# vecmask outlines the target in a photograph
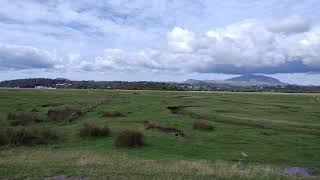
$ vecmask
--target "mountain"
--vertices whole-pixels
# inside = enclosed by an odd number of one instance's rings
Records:
[[[262,75],[242,75],[244,76],[240,76],[229,79],[226,80],[229,81],[235,81],[240,82],[238,81],[247,82],[257,82],[270,84],[274,84],[279,85],[284,84],[284,83],[275,78],[270,77]]]
[[[271,86],[286,85],[286,83],[284,83],[274,78],[262,75],[242,75],[244,76],[240,76],[229,79],[223,80],[200,80],[190,79],[186,81],[185,82],[185,83],[195,85],[207,85],[213,87],[239,87],[258,86]]]
[[[53,80],[60,81],[69,82],[70,80],[66,78],[57,78]]]

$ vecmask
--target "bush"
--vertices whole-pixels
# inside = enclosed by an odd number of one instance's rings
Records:
[[[26,125],[35,122],[41,121],[41,117],[39,113],[33,112],[28,112],[30,113],[25,112],[23,113],[9,112],[7,116],[7,120],[9,121],[10,125],[15,126],[22,125]]]
[[[84,113],[79,109],[67,107],[64,108],[60,109],[52,109],[48,111],[48,119],[51,121],[59,121],[70,120],[77,117],[82,115]]]
[[[121,117],[125,116],[124,113],[121,112],[117,110],[111,111],[113,110],[107,110],[103,112],[102,111],[102,116],[105,117]]]
[[[109,136],[110,134],[110,130],[107,126],[101,127],[96,126],[96,125],[85,123],[83,127],[80,131],[80,137],[98,137]]]
[[[141,146],[143,145],[143,134],[140,132],[133,130],[120,130],[117,135],[115,139],[115,145],[118,147],[127,147],[131,148]]]
[[[214,129],[214,126],[212,122],[211,121],[201,120],[196,120],[195,122],[194,120],[193,127],[195,129],[211,130]]]
[[[53,131],[46,129],[44,129],[40,131],[27,129],[23,128],[15,129],[9,128],[11,129],[7,129],[6,134],[6,135],[8,138],[8,139],[7,143],[11,145],[26,145],[45,144],[49,144],[54,142],[59,137]]]

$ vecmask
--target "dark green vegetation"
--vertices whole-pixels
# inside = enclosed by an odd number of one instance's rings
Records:
[[[36,86],[40,86],[56,88],[69,89],[115,89],[138,90],[171,90],[175,91],[192,90],[201,90],[207,88],[202,88],[197,86],[193,86],[189,84],[181,83],[156,82],[142,81],[133,82],[123,81],[71,81],[67,79],[53,79],[37,78],[32,79],[20,79],[4,81],[0,82],[0,87],[8,87],[15,88],[13,87],[28,88],[33,88]]]
[[[0,94],[0,144],[5,144],[0,147],[0,178],[12,178],[23,179],[29,177],[33,179],[58,175],[77,176],[97,178],[127,178],[144,179],[157,178],[162,179],[169,178],[246,179],[293,179],[293,177],[286,177],[265,166],[270,166],[278,168],[292,166],[300,166],[315,169],[320,169],[320,94],[288,94],[254,93],[192,92],[121,91],[85,90],[15,90],[1,89]],[[132,148],[124,148],[115,146],[115,141],[119,131],[125,129],[132,129],[143,134],[143,146]],[[42,120],[12,127],[8,118],[8,112],[20,114],[25,113],[38,112]],[[101,136],[97,138],[82,138],[78,135],[84,127],[85,122],[100,128],[107,125],[110,131],[109,137]],[[71,120],[53,121],[48,118],[48,111],[68,108],[81,110],[81,115],[77,116]],[[27,135],[37,137],[35,141],[44,143],[26,143],[9,143],[6,137],[8,129],[27,131]],[[241,158],[241,152],[248,155],[245,161],[249,164],[249,171],[239,172],[231,166]],[[156,123],[160,129],[177,129],[186,133],[184,137],[172,135],[171,131],[154,130],[145,128],[146,122]],[[193,129],[194,122],[199,119],[214,123],[214,130],[203,130]],[[100,114],[106,111],[120,111],[126,116],[106,117]],[[172,112],[169,107],[179,107],[177,111]],[[42,129],[50,129],[50,133],[42,133]]]
[[[167,82],[135,81],[137,82],[119,81],[70,81],[72,80],[57,78],[59,79],[32,78],[34,79],[23,79],[9,80],[0,82],[0,87],[11,88],[34,88],[37,86],[43,86],[39,88],[48,88],[48,87],[60,89],[90,89],[129,90],[153,90],[176,91],[219,91],[242,92],[275,92],[298,93],[320,93],[320,86],[303,86],[286,84],[282,83],[275,79],[268,77],[263,77],[261,80],[261,75],[245,75],[227,80],[226,83],[215,83],[196,80],[189,80],[183,83]],[[262,80],[263,79],[268,84],[256,84],[252,82],[254,82]],[[250,81],[252,77],[257,81]],[[227,83],[233,82],[231,85]],[[238,82],[235,84],[233,83]]]

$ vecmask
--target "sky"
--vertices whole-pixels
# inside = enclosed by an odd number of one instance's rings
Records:
[[[0,0],[0,80],[43,77],[48,78],[68,78],[74,80],[81,80],[170,81],[180,82],[189,79],[224,79],[247,74],[261,74],[277,78],[284,82],[305,85],[320,85],[320,0],[314,0],[165,0],[25,0]]]

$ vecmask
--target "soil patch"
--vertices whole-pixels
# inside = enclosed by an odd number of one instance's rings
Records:
[[[159,125],[152,123],[145,123],[144,125],[145,129],[149,130],[150,129],[155,129],[165,133],[171,134],[177,137],[184,137],[186,136],[184,132],[182,130],[175,128],[167,127],[163,127]]]
[[[168,106],[167,109],[169,109],[172,114],[180,115],[184,115],[183,108],[185,107],[179,106]]]

